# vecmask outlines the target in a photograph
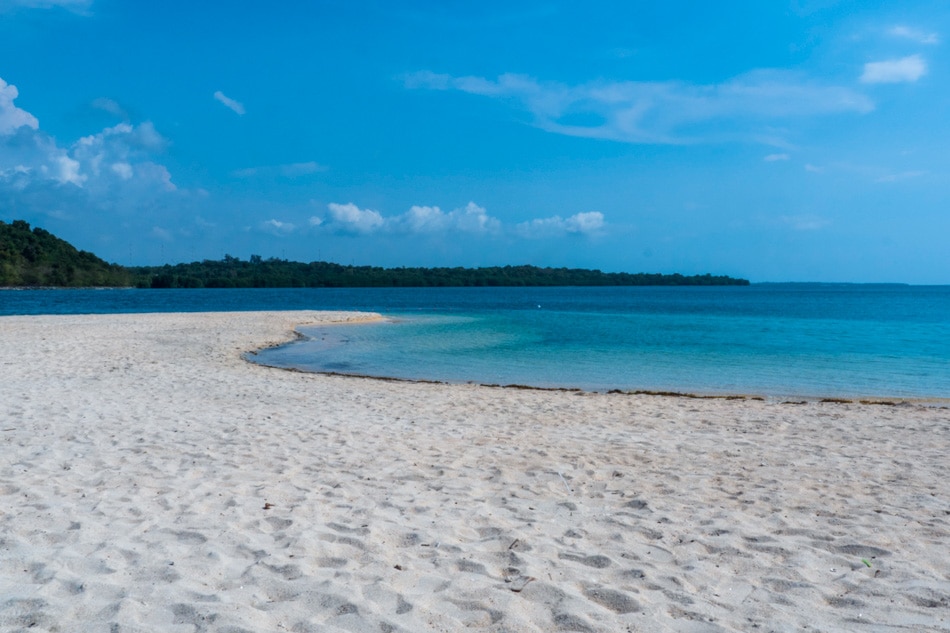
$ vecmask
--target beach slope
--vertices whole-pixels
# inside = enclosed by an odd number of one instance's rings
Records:
[[[255,365],[242,359],[243,353],[292,338],[294,325],[371,318],[359,313],[274,312],[240,313],[1,317],[0,334],[0,631],[248,631],[683,631],[950,631],[950,412],[939,407],[717,400],[505,389],[468,385],[422,384],[298,373]]]

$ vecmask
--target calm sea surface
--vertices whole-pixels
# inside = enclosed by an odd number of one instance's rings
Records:
[[[687,288],[518,288],[194,290],[0,290],[0,314],[42,314],[299,309],[377,310],[391,319],[384,323],[302,329],[306,340],[260,353],[258,362],[302,369],[432,380],[596,389],[652,390],[718,394],[757,394],[773,396],[950,398],[950,286],[897,286],[764,284],[747,287]]]

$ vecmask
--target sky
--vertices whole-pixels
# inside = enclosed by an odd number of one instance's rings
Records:
[[[758,281],[950,283],[950,4],[944,0],[594,1],[343,0],[262,2],[122,2],[118,0],[0,0],[0,221],[26,220],[114,263],[139,265],[251,256],[383,266],[484,266],[525,264],[618,271],[732,275]]]

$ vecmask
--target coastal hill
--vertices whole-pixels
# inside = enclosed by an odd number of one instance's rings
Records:
[[[8,224],[0,221],[0,286],[61,287],[108,286],[151,288],[207,288],[230,287],[244,288],[307,287],[423,287],[478,286],[693,286],[749,285],[749,281],[726,276],[641,273],[605,273],[598,270],[517,266],[477,268],[390,268],[344,265],[325,262],[302,263],[253,255],[246,261],[227,255],[220,261],[209,260],[165,266],[127,267],[107,263],[90,253],[78,250],[68,243],[39,228],[30,229],[30,225],[21,219]]]
[[[128,272],[120,266],[108,263],[91,253],[79,250],[69,243],[40,228],[31,229],[27,221],[15,220],[9,224],[0,221],[0,286],[98,287],[109,286],[130,286],[132,281]]]

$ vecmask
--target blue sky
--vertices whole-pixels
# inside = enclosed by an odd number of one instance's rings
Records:
[[[152,264],[249,255],[392,266],[473,266],[517,264],[600,268],[609,271],[731,274],[757,281],[824,281],[950,283],[950,80],[950,5],[941,1],[760,0],[744,2],[465,2],[381,1],[145,3],[110,0],[0,0],[0,220],[24,219],[120,264]]]

